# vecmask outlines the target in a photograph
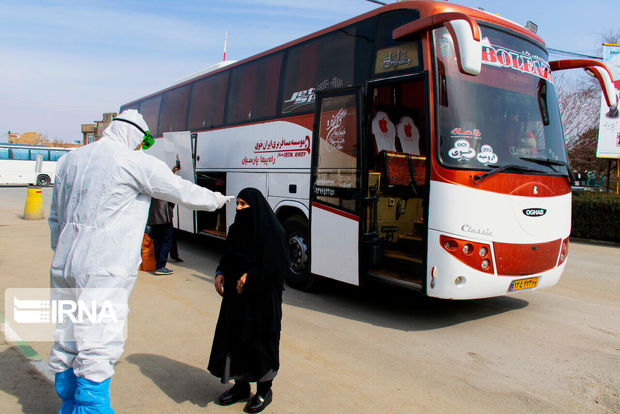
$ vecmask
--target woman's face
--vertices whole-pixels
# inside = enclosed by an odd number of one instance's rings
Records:
[[[250,207],[250,205],[244,200],[238,197],[236,201],[236,209],[237,211]]]

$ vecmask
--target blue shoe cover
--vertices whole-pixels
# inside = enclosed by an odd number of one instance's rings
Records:
[[[100,382],[91,381],[84,378],[78,377],[77,380],[77,388],[75,392],[75,409],[74,414],[115,414],[110,405],[109,392],[110,379]]]
[[[58,414],[70,414],[74,412],[75,406],[74,395],[77,385],[77,378],[74,373],[72,368],[55,374],[55,389],[57,393],[62,400],[62,404]]]

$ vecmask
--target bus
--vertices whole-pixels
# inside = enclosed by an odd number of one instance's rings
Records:
[[[231,63],[121,106],[120,110],[138,109],[160,142],[149,151],[172,166],[178,159],[183,177],[211,189],[232,195],[249,186],[261,189],[286,231],[292,256],[288,284],[307,291],[322,277],[356,285],[378,280],[417,290],[430,297],[460,299],[492,297],[556,285],[566,265],[571,221],[570,172],[553,78],[554,71],[582,67],[599,79],[613,110],[617,105],[608,69],[599,61],[573,60],[550,62],[543,40],[532,31],[493,14],[445,2],[407,1],[387,5],[249,58]],[[178,229],[223,238],[234,217],[234,202],[214,214],[178,208],[174,224]]]
[[[0,144],[0,184],[5,185],[30,185],[45,186],[53,184],[54,180],[57,160],[72,148],[51,147],[40,145],[4,144]]]

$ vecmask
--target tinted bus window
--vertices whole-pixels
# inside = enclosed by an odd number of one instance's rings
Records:
[[[41,155],[43,161],[48,161],[49,159],[49,151],[47,150],[31,149],[30,152],[30,160],[36,160],[38,155]]]
[[[226,123],[232,123],[268,117],[276,114],[277,93],[282,59],[282,54],[276,54],[234,69],[232,73],[231,86],[228,96]]]
[[[225,72],[206,78],[200,79],[193,84],[191,91],[187,128],[191,130],[195,130],[214,127],[223,123],[223,117],[229,72]]]
[[[149,131],[154,135],[158,129],[158,124],[160,105],[162,96],[161,94],[147,100],[141,102],[139,112],[141,113],[149,128]]]
[[[60,150],[50,150],[50,161],[56,161],[63,155],[68,151]]]
[[[181,131],[185,130],[188,102],[189,101],[190,85],[186,85],[169,91],[164,94],[160,113],[159,126],[157,135],[161,135],[166,132],[177,131]]]
[[[9,149],[7,148],[0,148],[0,159],[9,159]]]
[[[17,160],[28,160],[29,158],[29,149],[17,148],[13,149],[10,149],[10,159]]]
[[[356,28],[352,26],[328,35],[290,50],[287,59],[284,87],[282,93],[282,114],[314,110],[315,90],[333,89],[352,85],[354,80]]]

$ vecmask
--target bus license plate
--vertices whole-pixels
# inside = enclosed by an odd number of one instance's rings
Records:
[[[534,277],[532,278],[520,279],[512,281],[508,290],[509,291],[514,291],[532,288],[536,287],[539,280],[539,277]]]

